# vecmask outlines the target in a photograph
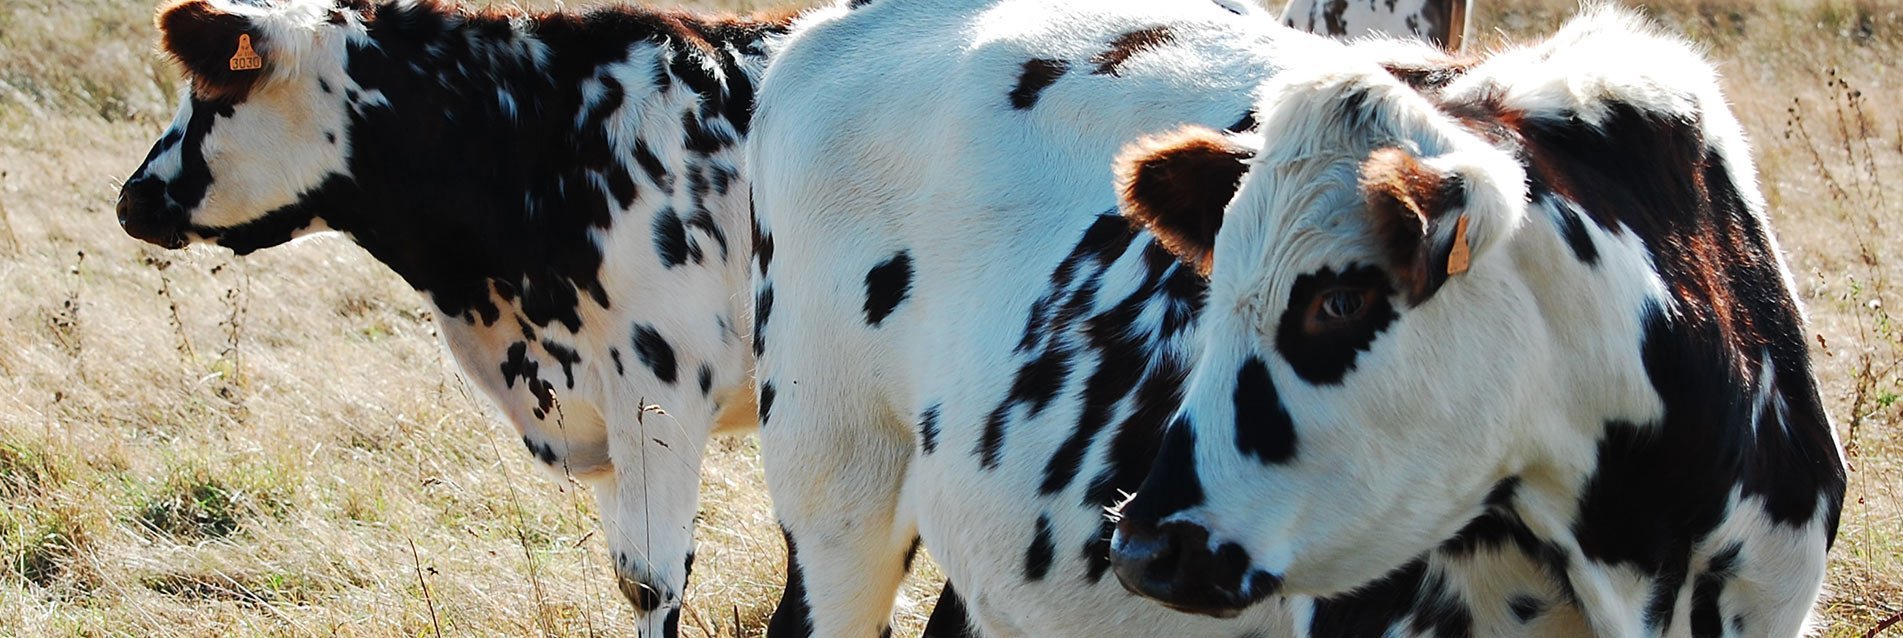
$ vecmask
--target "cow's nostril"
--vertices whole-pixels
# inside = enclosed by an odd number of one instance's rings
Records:
[[[1119,524],[1112,558],[1119,580],[1134,593],[1166,600],[1174,597],[1178,585],[1184,580],[1183,563],[1186,554],[1205,547],[1210,534],[1200,526],[1179,522],[1167,523],[1159,527],[1133,523],[1129,518]]]
[[[117,205],[118,222],[129,236],[167,248],[179,248],[185,244],[183,232],[185,214],[167,201],[164,182],[150,178],[139,178],[128,182],[122,187]]]
[[[1125,519],[1118,527],[1111,556],[1113,568],[1121,584],[1132,593],[1156,600],[1176,610],[1228,618],[1279,588],[1279,580],[1270,574],[1254,569],[1246,551],[1234,544],[1226,544],[1214,549],[1210,548],[1211,532],[1203,526],[1185,522],[1172,522],[1154,526]]]
[[[662,597],[657,589],[647,583],[623,576],[617,576],[617,585],[624,597],[642,614],[650,613],[660,606]]]

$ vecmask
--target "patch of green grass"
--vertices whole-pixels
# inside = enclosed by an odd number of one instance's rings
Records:
[[[11,500],[24,498],[41,493],[50,486],[61,481],[66,474],[65,469],[47,455],[21,444],[5,443],[0,445],[0,497]]]
[[[4,557],[5,567],[0,573],[11,579],[17,579],[45,588],[54,587],[90,542],[90,537],[82,523],[70,512],[21,506],[9,508],[0,519],[0,556]]]
[[[304,575],[284,572],[256,573],[216,571],[178,571],[144,576],[139,585],[151,591],[189,601],[200,602],[232,602],[250,605],[292,604],[297,605],[311,604],[320,600],[325,592],[324,584]]]
[[[283,513],[289,504],[289,489],[265,480],[261,473],[221,475],[203,467],[187,465],[174,468],[159,484],[139,491],[133,519],[139,527],[183,542],[230,537],[240,532],[248,520],[261,516],[273,516]]]

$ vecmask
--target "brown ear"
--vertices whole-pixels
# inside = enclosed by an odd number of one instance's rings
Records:
[[[1127,146],[1115,162],[1117,186],[1123,214],[1155,235],[1164,247],[1202,274],[1208,275],[1215,237],[1222,222],[1225,208],[1235,194],[1248,167],[1244,162],[1255,154],[1217,131],[1190,125],[1173,132],[1140,140]]]
[[[264,45],[261,30],[255,28],[247,17],[223,11],[204,0],[181,0],[160,8],[155,22],[161,34],[163,47],[183,68],[193,81],[195,92],[202,98],[216,100],[238,100],[246,96],[263,72],[262,66],[269,62],[260,55]]]
[[[1361,165],[1361,185],[1371,226],[1380,248],[1388,257],[1390,269],[1401,282],[1413,303],[1418,303],[1433,295],[1449,276],[1465,273],[1471,257],[1466,216],[1457,213],[1465,202],[1465,182],[1457,175],[1444,174],[1420,162],[1404,149],[1390,147],[1374,151]]]

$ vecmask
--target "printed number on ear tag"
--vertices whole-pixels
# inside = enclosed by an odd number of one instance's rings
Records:
[[[1457,219],[1452,246],[1447,259],[1447,274],[1451,276],[1465,273],[1470,268],[1471,255],[1468,234],[1469,216],[1463,215]]]
[[[229,59],[229,68],[233,71],[257,70],[262,67],[262,59],[253,48],[248,34],[240,34],[236,53]]]

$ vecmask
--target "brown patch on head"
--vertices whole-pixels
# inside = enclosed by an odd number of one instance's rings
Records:
[[[1464,203],[1465,197],[1461,179],[1438,172],[1422,164],[1405,150],[1391,147],[1374,151],[1361,165],[1361,187],[1366,205],[1366,213],[1379,248],[1387,258],[1389,268],[1415,304],[1432,295],[1450,274],[1449,259],[1464,246],[1464,237],[1457,237],[1455,232],[1436,232],[1443,228],[1461,226],[1457,215],[1447,214]],[[1465,270],[1465,264],[1456,264],[1455,270]]]
[[[1203,127],[1189,126],[1174,132],[1142,139],[1127,146],[1115,162],[1116,182],[1124,216],[1145,227],[1164,247],[1202,274],[1209,274],[1214,240],[1223,220],[1225,208],[1235,194],[1248,167],[1243,161],[1255,155],[1253,151],[1241,146],[1223,134]]]
[[[244,99],[265,71],[261,68],[244,68],[251,65],[235,65],[232,60],[241,52],[241,40],[248,39],[252,48],[263,57],[262,66],[269,66],[272,62],[261,33],[246,17],[221,11],[205,0],[183,0],[160,8],[155,21],[160,32],[163,49],[174,58],[192,81],[194,93],[203,99],[218,101],[236,101]]]
[[[1175,35],[1172,30],[1165,26],[1157,26],[1121,34],[1111,42],[1110,48],[1093,56],[1089,61],[1097,65],[1092,75],[1103,75],[1120,76],[1121,66],[1131,58],[1144,51],[1160,48],[1175,41]]]

